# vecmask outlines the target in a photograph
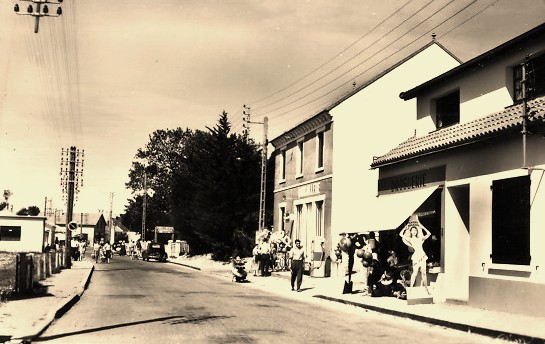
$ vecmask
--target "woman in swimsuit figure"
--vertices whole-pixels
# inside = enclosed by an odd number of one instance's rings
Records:
[[[421,284],[427,288],[427,277],[426,268],[427,256],[423,248],[424,241],[429,238],[431,234],[419,221],[417,215],[413,215],[406,226],[399,234],[406,245],[412,248],[414,252],[411,257],[412,265],[411,281],[410,286],[414,286],[418,272],[420,271],[422,276],[422,282]]]

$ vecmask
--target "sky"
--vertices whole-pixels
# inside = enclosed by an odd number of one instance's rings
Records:
[[[242,130],[243,105],[251,115],[250,134],[262,143],[264,115],[269,118],[268,137],[272,139],[309,117],[358,84],[429,42],[433,32],[441,44],[461,60],[466,61],[542,23],[545,17],[545,0],[389,0],[303,1],[157,0],[67,0],[62,3],[63,16],[40,18],[38,33],[34,33],[35,20],[32,16],[14,14],[13,5],[19,2],[23,14],[30,2],[10,0],[0,4],[0,191],[8,189],[13,193],[9,201],[15,211],[28,206],[49,207],[65,210],[60,181],[61,150],[73,146],[84,151],[83,183],[74,206],[74,212],[108,213],[112,207],[114,216],[123,213],[128,198],[133,196],[125,187],[136,150],[145,146],[154,130],[179,128],[201,130],[215,126],[222,111],[227,111],[234,133]],[[50,13],[56,13],[56,5],[51,5]]]

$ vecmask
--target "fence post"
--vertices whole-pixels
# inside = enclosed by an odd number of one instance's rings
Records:
[[[27,271],[27,286],[26,291],[29,292],[33,290],[34,275],[35,265],[34,260],[34,256],[28,254],[27,258],[27,262],[28,266]]]

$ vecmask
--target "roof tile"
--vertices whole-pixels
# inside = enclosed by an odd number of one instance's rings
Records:
[[[432,153],[447,148],[451,148],[502,134],[508,131],[522,126],[522,120],[523,108],[522,104],[517,104],[470,122],[458,124],[434,131],[426,135],[419,137],[414,136],[409,138],[394,148],[384,155],[374,159],[371,165],[373,168],[422,155]],[[545,122],[545,97],[539,97],[528,102],[529,113],[528,120],[531,122]]]

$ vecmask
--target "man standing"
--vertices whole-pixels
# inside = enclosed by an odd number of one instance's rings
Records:
[[[304,250],[299,239],[295,239],[295,247],[290,251],[291,265],[291,284],[292,292],[294,289],[295,281],[297,281],[297,291],[301,293],[301,287],[303,275],[304,265],[304,261],[306,257]]]

